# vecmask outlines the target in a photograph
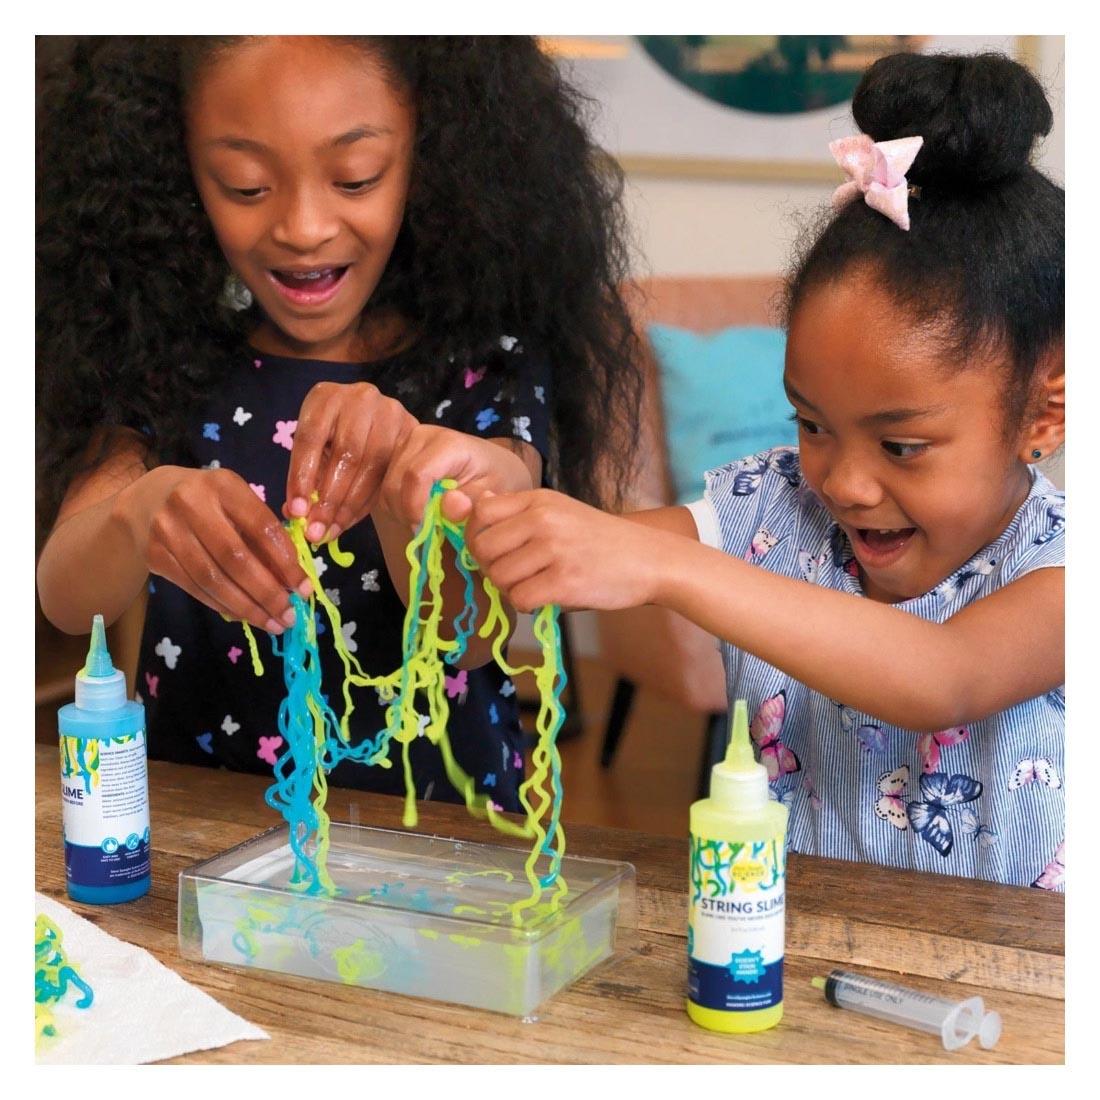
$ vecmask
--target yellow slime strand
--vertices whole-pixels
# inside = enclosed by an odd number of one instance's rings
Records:
[[[264,668],[259,654],[258,647],[251,625],[245,621],[241,622],[247,641],[250,653],[253,672],[258,677],[264,675]]]

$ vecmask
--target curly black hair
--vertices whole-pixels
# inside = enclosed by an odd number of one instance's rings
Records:
[[[354,38],[381,63],[394,84],[413,93],[418,121],[412,178],[403,222],[389,264],[366,310],[396,309],[416,326],[419,400],[426,406],[455,365],[511,333],[547,357],[553,372],[551,480],[566,492],[595,503],[617,504],[630,474],[642,385],[637,338],[620,291],[631,261],[619,170],[590,139],[587,124],[592,103],[563,80],[558,68],[532,38]],[[151,455],[170,456],[183,448],[188,415],[210,392],[257,322],[256,308],[235,313],[220,302],[228,269],[195,189],[185,147],[183,111],[190,82],[210,57],[239,41],[225,38],[90,37],[59,44],[41,73],[37,159],[37,371],[39,523],[48,526],[72,476],[100,456],[88,453],[91,440],[127,426],[147,432]]]
[[[855,93],[851,110],[859,128],[876,142],[920,134],[924,142],[906,177],[915,192],[909,200],[910,228],[906,233],[862,202],[852,202],[812,231],[795,260],[787,282],[787,320],[812,288],[831,282],[856,267],[872,267],[879,282],[916,321],[937,321],[946,354],[962,365],[979,348],[1004,352],[1009,372],[1003,400],[1009,435],[1025,414],[1039,360],[1064,334],[1064,191],[1030,163],[1036,140],[1050,132],[1053,116],[1041,84],[1025,67],[998,53],[972,55],[895,54],[878,60],[866,71]]]

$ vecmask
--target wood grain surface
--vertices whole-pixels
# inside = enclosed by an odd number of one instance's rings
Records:
[[[241,1042],[174,1060],[195,1063],[261,1063],[490,1064],[505,1063],[1058,1063],[1064,1060],[1064,898],[1045,892],[795,855],[789,857],[785,1017],[777,1029],[751,1036],[724,1036],[695,1027],[684,1014],[688,866],[686,838],[680,841],[623,830],[572,825],[567,832],[569,853],[628,861],[637,868],[637,944],[546,1002],[532,1024],[485,1011],[271,973],[191,962],[179,955],[176,932],[177,884],[180,870],[239,843],[278,822],[262,798],[268,779],[226,771],[150,762],[153,886],[148,896],[117,907],[74,903],[65,893],[57,749],[39,744],[36,748],[36,887],[120,939],[136,944],[272,1036],[270,1042]],[[810,978],[835,966],[849,967],[954,999],[979,994],[1004,1017],[1004,1032],[996,1049],[983,1052],[975,1042],[953,1055],[944,1051],[938,1039],[833,1008],[810,985]],[[328,804],[333,820],[400,828],[401,800],[332,788]],[[420,832],[495,842],[497,836],[458,806],[421,804]]]

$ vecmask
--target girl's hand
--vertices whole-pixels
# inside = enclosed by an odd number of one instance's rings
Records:
[[[306,537],[313,543],[332,540],[371,512],[394,454],[417,426],[417,420],[396,400],[386,397],[371,383],[341,384],[321,382],[311,388],[302,405],[295,432],[288,475],[284,515],[307,517]],[[319,494],[316,503],[310,502],[314,490]]]
[[[526,460],[513,450],[508,440],[486,440],[458,431],[433,425],[417,425],[393,459],[383,481],[379,503],[396,521],[416,529],[419,525],[433,485],[438,480],[451,477],[459,486],[443,495],[443,510],[448,519],[458,522],[467,517],[474,502],[487,492],[505,493],[531,489],[541,478],[541,461],[534,448],[525,446]]]
[[[148,571],[167,579],[230,620],[242,620],[271,633],[280,633],[295,620],[288,593],[296,589],[305,599],[313,588],[299,564],[293,544],[278,517],[262,502],[240,476],[227,469],[199,470],[161,465],[134,482],[127,491],[126,519]]]
[[[652,545],[663,533],[619,517],[614,517],[554,491],[538,490],[499,496],[486,493],[474,504],[466,529],[467,543],[477,563],[517,610],[528,613],[543,605],[555,603],[566,609],[619,609],[653,602],[659,580],[660,556]]]

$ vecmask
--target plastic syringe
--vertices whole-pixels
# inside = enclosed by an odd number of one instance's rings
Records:
[[[1001,1019],[998,1013],[986,1010],[982,998],[977,996],[954,1002],[909,988],[849,971],[834,969],[827,978],[817,977],[812,979],[813,986],[823,991],[826,998],[832,1005],[940,1036],[945,1050],[952,1051],[963,1047],[977,1034],[982,1049],[992,1049],[1001,1035]]]

